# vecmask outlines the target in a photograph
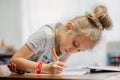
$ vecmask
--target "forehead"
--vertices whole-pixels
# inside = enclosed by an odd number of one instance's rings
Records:
[[[85,36],[84,35],[82,36],[75,36],[74,40],[81,45],[80,46],[79,48],[82,50],[87,50],[92,49],[94,45],[92,41],[87,40]]]

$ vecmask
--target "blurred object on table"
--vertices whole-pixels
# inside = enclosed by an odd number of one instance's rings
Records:
[[[107,45],[107,65],[112,66],[119,66],[120,64],[120,42],[109,42]]]

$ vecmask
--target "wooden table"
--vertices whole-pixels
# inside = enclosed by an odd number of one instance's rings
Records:
[[[51,80],[103,80],[109,77],[117,75],[120,75],[120,72],[113,72],[105,73],[101,73],[87,74],[79,76],[75,75],[77,76],[62,76],[58,75],[60,76],[51,75],[47,76],[49,75],[45,76],[47,75],[32,75],[18,74],[13,73],[10,71],[9,70],[7,66],[5,65],[0,65],[0,80],[22,80],[20,79],[25,80],[44,80],[42,79]]]

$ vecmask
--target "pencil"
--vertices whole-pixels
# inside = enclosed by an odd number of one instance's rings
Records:
[[[58,61],[58,57],[54,48],[52,48],[52,51],[56,60],[57,61]]]

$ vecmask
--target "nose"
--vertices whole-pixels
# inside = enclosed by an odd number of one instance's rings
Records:
[[[71,48],[69,48],[69,52],[72,52],[74,50]]]

